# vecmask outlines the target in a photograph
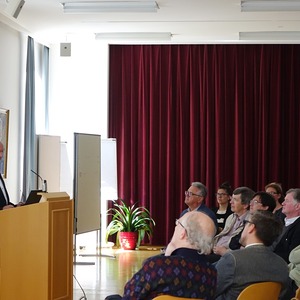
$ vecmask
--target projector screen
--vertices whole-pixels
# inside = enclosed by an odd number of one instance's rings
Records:
[[[101,174],[101,157],[100,153],[101,149],[101,136],[99,135],[76,133],[74,135],[74,188],[75,222],[74,230],[75,234],[84,233],[100,229],[100,196]]]

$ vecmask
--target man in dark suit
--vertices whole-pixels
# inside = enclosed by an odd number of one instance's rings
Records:
[[[0,210],[5,209],[12,208],[16,206],[14,204],[10,202],[9,195],[6,188],[5,183],[1,174],[0,175]]]
[[[282,234],[278,241],[273,244],[274,252],[280,256],[289,264],[289,255],[292,250],[300,244],[300,188],[292,189],[287,191],[284,202],[282,203],[283,209],[282,207],[282,212],[286,215],[285,222],[285,226]]]
[[[252,283],[268,281],[280,282],[282,285],[282,292],[285,293],[288,285],[289,279],[288,266],[284,260],[273,252],[269,247],[280,234],[282,230],[282,224],[270,211],[255,211],[249,220],[245,220],[245,226],[241,238],[241,244],[246,248],[226,253],[216,264],[217,274],[217,283],[216,300],[236,300],[242,290]]]

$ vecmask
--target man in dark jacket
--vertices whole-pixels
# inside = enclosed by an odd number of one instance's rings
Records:
[[[289,255],[292,250],[300,244],[300,217],[299,219],[300,213],[300,188],[295,189],[291,189],[287,191],[284,202],[282,203],[283,209],[282,207],[282,212],[286,215],[285,222],[285,226],[282,234],[278,241],[273,244],[274,252],[280,256],[289,264]]]
[[[1,174],[0,175],[0,210],[10,208],[16,207],[15,206],[14,204],[10,202],[9,195],[6,188],[5,183]]]

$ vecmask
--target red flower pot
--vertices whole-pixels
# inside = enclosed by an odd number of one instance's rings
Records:
[[[119,234],[119,238],[120,244],[122,249],[127,250],[133,250],[137,247],[136,246],[138,239],[138,232],[120,232]]]

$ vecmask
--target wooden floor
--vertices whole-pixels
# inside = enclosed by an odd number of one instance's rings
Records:
[[[159,254],[160,253],[160,247],[141,247],[140,250],[134,250],[132,251],[116,249],[105,249],[101,251],[101,256],[97,256],[93,254],[83,253],[76,256],[76,262],[74,262],[74,294],[73,299],[104,300],[106,296],[113,294],[123,294],[123,289],[125,284],[132,276],[136,272],[141,268],[142,263],[147,257]]]

